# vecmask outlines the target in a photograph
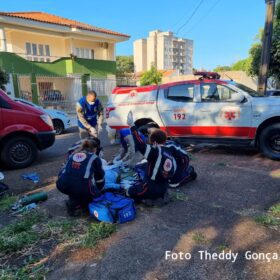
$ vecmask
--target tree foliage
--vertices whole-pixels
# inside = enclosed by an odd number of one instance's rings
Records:
[[[249,51],[249,55],[247,68],[246,71],[249,76],[255,76],[259,74],[260,62],[262,49],[262,45],[260,43],[256,43],[254,44],[253,44]]]
[[[133,56],[117,56],[116,58],[117,76],[125,76],[134,72],[134,67]]]
[[[248,59],[244,59],[240,60],[233,64],[231,68],[234,71],[247,71],[248,65]]]
[[[155,65],[152,65],[150,70],[149,70],[145,72],[144,73],[141,78],[140,81],[141,86],[156,84],[157,85],[161,83],[162,81],[162,73],[156,69]]]
[[[5,86],[9,81],[9,77],[7,73],[5,71],[0,68],[0,88],[3,90],[5,90]]]
[[[270,61],[269,76],[274,77],[279,83],[280,79],[280,2],[278,1],[277,3],[274,22],[273,30],[272,43]],[[263,30],[261,30],[256,38],[258,39],[258,42],[253,44],[249,51],[249,62],[247,71],[246,71],[249,75],[254,76],[259,74],[259,70],[261,57],[262,47]]]
[[[213,69],[214,72],[218,72],[229,71],[231,70],[231,67],[229,66],[222,66],[218,65],[217,67]]]

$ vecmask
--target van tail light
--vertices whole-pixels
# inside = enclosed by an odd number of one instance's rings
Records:
[[[117,108],[113,107],[107,107],[106,110],[106,119],[108,119],[111,111],[115,110]]]

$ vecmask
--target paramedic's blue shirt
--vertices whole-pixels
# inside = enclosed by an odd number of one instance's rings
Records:
[[[84,95],[78,102],[81,106],[83,109],[83,113],[86,120],[92,127],[95,127],[97,124],[98,110],[100,103],[100,102],[97,98],[95,101],[93,105],[91,105],[86,101],[86,97]],[[78,126],[83,129],[85,129],[85,128],[78,118]]]
[[[120,141],[122,146],[126,151],[127,149],[127,143],[124,138],[129,135],[131,135],[131,129],[129,128],[124,128],[119,131],[120,135]],[[141,133],[139,133],[140,136],[144,143],[148,142],[147,141],[145,136]],[[136,144],[135,146],[135,150],[137,151],[139,150]]]

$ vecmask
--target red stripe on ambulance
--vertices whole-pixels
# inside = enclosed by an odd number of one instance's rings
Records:
[[[195,137],[196,136],[222,137],[242,137],[247,138],[254,139],[256,132],[256,128],[254,127],[235,127],[215,126],[168,126],[167,129],[168,135],[173,136],[186,136],[190,135]]]
[[[181,137],[185,136],[189,136],[220,137],[239,137],[253,139],[255,138],[256,130],[258,130],[254,127],[227,127],[215,126],[211,127],[201,126],[169,126],[159,128],[167,132],[168,136],[177,136]],[[128,128],[128,126],[111,126],[111,128],[118,130],[125,128]]]

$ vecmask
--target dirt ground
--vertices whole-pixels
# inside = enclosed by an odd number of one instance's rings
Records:
[[[54,249],[51,257],[52,269],[47,275],[47,279],[119,279],[214,279],[252,279],[256,280],[267,279],[276,280],[280,279],[280,232],[279,227],[267,227],[255,222],[255,217],[264,213],[274,204],[280,202],[280,163],[265,158],[252,149],[246,148],[207,146],[194,148],[192,153],[193,157],[192,164],[198,172],[197,180],[188,184],[172,194],[175,199],[167,205],[161,208],[152,208],[138,207],[137,219],[130,223],[118,226],[117,232],[109,238],[102,241],[93,249]],[[36,167],[43,171],[49,193],[49,199],[41,206],[47,209],[51,215],[65,216],[66,212],[63,204],[64,196],[55,190],[55,184],[48,184],[55,178],[57,169],[61,163],[61,158],[47,164]],[[213,253],[219,253],[223,251],[238,253],[236,263],[229,260],[209,260],[201,259],[199,251],[206,251]],[[270,261],[252,260],[246,260],[244,256],[247,251],[269,253],[279,253],[279,259]],[[166,251],[190,253],[192,257],[188,260],[178,260],[166,259]],[[115,152],[116,147],[109,147],[106,154],[108,158]]]

